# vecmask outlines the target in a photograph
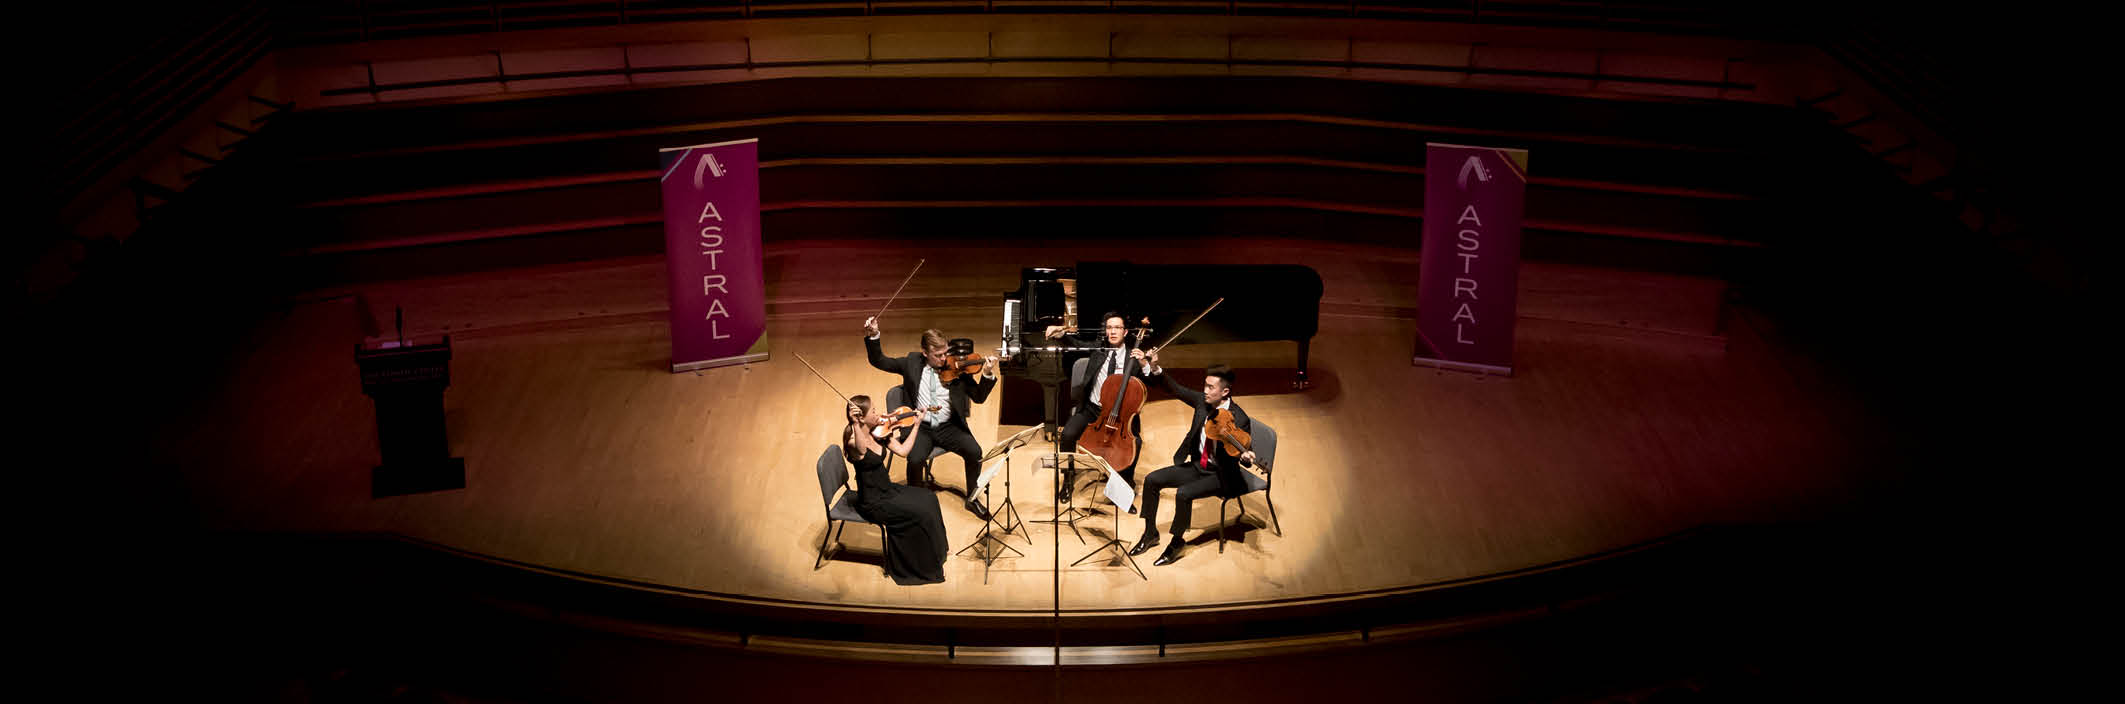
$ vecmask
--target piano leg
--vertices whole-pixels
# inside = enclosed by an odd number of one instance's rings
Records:
[[[1042,384],[1046,427],[1043,433],[1044,440],[1048,442],[1055,442],[1059,433],[1059,427],[1058,386],[1053,384]]]
[[[1310,345],[1310,339],[1299,341],[1298,342],[1297,373],[1292,388],[1296,390],[1304,390],[1311,386],[1307,373]]]

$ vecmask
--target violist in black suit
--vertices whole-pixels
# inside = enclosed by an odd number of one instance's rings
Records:
[[[932,447],[942,447],[964,460],[967,492],[966,508],[977,517],[987,520],[988,513],[973,496],[979,472],[982,447],[972,434],[966,420],[971,403],[984,403],[997,384],[995,359],[990,357],[977,376],[963,375],[946,384],[938,374],[947,366],[948,340],[936,329],[926,330],[922,336],[922,349],[898,358],[889,358],[882,353],[877,318],[873,316],[864,321],[865,343],[870,364],[878,370],[898,374],[906,398],[913,409],[926,413],[916,426],[914,441],[907,454],[906,484],[915,485],[926,475]]]
[[[1155,351],[1146,356],[1153,373],[1163,379],[1169,391],[1195,409],[1189,431],[1173,455],[1174,465],[1150,473],[1145,480],[1142,493],[1141,515],[1144,521],[1144,534],[1130,550],[1130,555],[1140,555],[1161,542],[1154,528],[1161,490],[1175,489],[1176,510],[1170,529],[1173,541],[1154,562],[1154,567],[1176,562],[1181,557],[1182,535],[1190,524],[1192,502],[1196,499],[1217,494],[1225,487],[1243,487],[1242,464],[1252,464],[1256,456],[1250,449],[1236,456],[1225,452],[1218,443],[1206,441],[1203,430],[1206,420],[1220,409],[1229,410],[1238,429],[1252,433],[1251,420],[1240,406],[1231,399],[1232,368],[1221,364],[1207,366],[1201,391],[1184,388],[1159,368]]]
[[[1076,410],[1065,423],[1062,431],[1061,446],[1064,451],[1074,451],[1077,441],[1104,410],[1099,405],[1098,391],[1109,376],[1126,373],[1128,351],[1124,343],[1128,331],[1125,320],[1120,312],[1107,312],[1102,318],[1103,330],[1089,339],[1079,338],[1080,344],[1104,346],[1105,351],[1092,353],[1088,358],[1087,384],[1071,390],[1079,402]],[[1133,456],[1130,465],[1116,469],[1124,479],[1134,485],[1137,462]],[[1130,435],[1141,439],[1140,416],[1131,421]],[[1062,326],[1053,326],[1046,331],[1047,337],[1054,339],[1064,336]],[[1138,363],[1136,367],[1143,376],[1151,376],[1148,367]],[[1140,457],[1141,441],[1136,445]]]

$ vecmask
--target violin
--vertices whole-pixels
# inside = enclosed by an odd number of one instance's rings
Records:
[[[873,436],[879,438],[887,437],[890,433],[915,426],[922,418],[924,413],[905,406],[901,406],[890,412],[882,414],[878,419],[879,425],[872,430]]]
[[[1203,433],[1214,442],[1218,443],[1225,454],[1235,456],[1241,455],[1251,450],[1252,439],[1250,433],[1237,427],[1235,419],[1229,409],[1218,409],[1216,413],[1205,421]]]
[[[986,364],[989,358],[979,354],[970,352],[962,355],[947,355],[947,364],[945,368],[938,372],[940,383],[950,383],[962,376],[970,376],[978,374]]]

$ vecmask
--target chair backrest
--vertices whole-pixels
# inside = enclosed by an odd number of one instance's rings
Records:
[[[1250,419],[1252,447],[1257,459],[1257,464],[1267,472],[1273,472],[1275,467],[1275,455],[1277,447],[1277,434],[1273,427],[1258,419]]]
[[[1074,409],[1083,406],[1085,400],[1077,397],[1082,394],[1086,384],[1090,357],[1077,359],[1073,364],[1070,378],[1071,382],[1070,395],[1074,401],[1072,413],[1076,413]]]
[[[838,445],[829,445],[816,462],[816,467],[823,503],[830,510],[838,490],[845,486],[848,478],[848,470],[842,448]]]

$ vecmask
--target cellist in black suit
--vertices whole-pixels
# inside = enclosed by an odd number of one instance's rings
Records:
[[[963,459],[965,464],[967,498],[964,505],[970,512],[986,521],[988,512],[973,498],[983,450],[965,421],[971,404],[985,402],[997,383],[995,358],[989,357],[977,377],[962,375],[947,384],[938,375],[947,365],[948,340],[936,329],[925,330],[922,337],[922,349],[899,358],[889,358],[882,353],[877,317],[868,317],[864,325],[867,354],[871,366],[881,371],[899,374],[905,397],[913,408],[925,414],[914,430],[917,434],[907,456],[906,484],[916,485],[921,477],[926,477],[931,447],[941,447]]]
[[[1154,566],[1162,566],[1178,560],[1181,555],[1182,535],[1190,523],[1192,502],[1196,499],[1217,494],[1226,486],[1244,487],[1241,464],[1253,464],[1256,456],[1250,449],[1236,456],[1225,453],[1216,441],[1205,441],[1203,429],[1207,419],[1221,409],[1230,411],[1236,427],[1241,431],[1252,432],[1250,417],[1230,398],[1234,374],[1230,367],[1220,364],[1206,367],[1203,388],[1199,391],[1183,387],[1157,366],[1157,354],[1154,350],[1146,358],[1155,374],[1164,379],[1169,391],[1195,409],[1189,432],[1174,454],[1174,465],[1150,473],[1144,481],[1141,514],[1145,532],[1129,553],[1138,556],[1160,543],[1154,524],[1162,489],[1175,489],[1176,510],[1170,529],[1173,541],[1154,562]]]
[[[1061,432],[1061,446],[1064,451],[1073,451],[1086,430],[1105,410],[1099,404],[1099,390],[1109,376],[1124,374],[1129,366],[1125,339],[1129,329],[1121,312],[1109,311],[1102,316],[1103,327],[1100,332],[1090,336],[1078,334],[1075,341],[1088,346],[1101,346],[1104,350],[1089,354],[1085,384],[1070,391],[1079,401],[1076,410],[1065,422]],[[1128,466],[1116,468],[1118,473],[1134,486],[1137,463],[1133,457]],[[1131,420],[1130,436],[1138,438],[1138,456],[1141,451],[1141,418]],[[1067,335],[1060,325],[1047,329],[1047,338],[1056,339]],[[1147,377],[1151,375],[1148,367],[1140,364],[1135,367],[1139,373]]]

